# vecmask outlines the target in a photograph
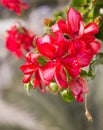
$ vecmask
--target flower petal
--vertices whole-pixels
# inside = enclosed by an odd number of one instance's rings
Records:
[[[84,24],[81,20],[80,22],[80,26],[79,33],[79,37],[83,36],[84,30]]]
[[[26,65],[22,65],[20,68],[21,71],[25,74],[31,74],[37,70],[38,68],[38,67],[31,64],[24,64]]]
[[[99,30],[98,25],[97,24],[92,22],[93,23],[90,23],[86,26],[84,30],[84,34],[92,35],[96,34]]]
[[[30,82],[31,76],[31,74],[27,74],[29,75],[24,75],[22,82],[25,83],[26,83]]]
[[[94,52],[94,54],[97,54],[101,47],[100,43],[97,41],[96,41],[89,43],[89,44],[91,48]]]
[[[56,67],[56,64],[52,62],[50,62],[46,63],[46,65],[44,67],[40,68],[39,72],[40,74],[40,76],[44,84],[47,85],[50,83],[54,76]]]
[[[62,32],[63,33],[68,33],[68,29],[67,24],[64,20],[59,20],[58,23],[58,25],[60,29]]]
[[[70,81],[70,89],[78,102],[82,102],[83,101],[82,94],[84,94],[88,92],[88,89],[85,79],[84,79],[80,77],[76,78],[78,79],[74,79]]]
[[[44,93],[45,91],[42,87],[41,79],[39,75],[39,71],[37,71],[35,72],[34,81],[34,88],[35,88],[39,87],[41,92]]]
[[[28,63],[31,63],[36,64],[37,62],[37,60],[40,56],[40,54],[36,54],[32,52],[28,52],[26,55],[26,59]]]
[[[65,57],[61,60],[62,65],[67,69],[69,74],[74,78],[78,75],[79,75],[80,71],[80,69],[77,58],[74,54],[71,54]]]
[[[88,87],[85,79],[80,77],[79,76],[77,80],[79,84],[81,84],[82,89],[83,93],[84,94],[88,92]]]
[[[58,25],[59,24],[55,24],[51,26],[51,30],[54,34],[55,33],[59,31],[61,31]]]
[[[80,28],[80,22],[82,19],[82,18],[79,12],[72,8],[69,8],[67,15],[68,27],[70,30],[69,31],[72,35],[73,37],[73,35],[78,33]]]
[[[58,65],[56,68],[55,74],[55,78],[56,82],[58,85],[60,90],[64,87],[65,88],[69,87],[68,86],[66,75],[66,73],[61,65]]]
[[[44,56],[51,59],[56,57],[55,52],[56,54],[56,50],[55,47],[47,43],[45,43],[38,46],[38,48],[39,52]]]
[[[93,56],[93,52],[92,54],[91,50],[89,50],[82,52],[78,52],[77,54],[78,62],[80,66],[81,67],[85,67],[89,65],[91,60]]]

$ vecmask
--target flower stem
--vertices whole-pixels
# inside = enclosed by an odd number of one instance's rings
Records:
[[[87,94],[85,94],[85,116],[87,117],[88,121],[93,122],[93,119],[89,111],[88,111],[87,98]]]

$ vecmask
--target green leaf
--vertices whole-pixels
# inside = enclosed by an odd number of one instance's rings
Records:
[[[87,0],[72,0],[72,4],[71,2],[72,6],[76,6],[80,7],[86,5],[87,5]]]
[[[88,75],[88,72],[84,70],[81,70],[80,76],[85,77],[89,76]]]
[[[63,100],[67,102],[72,102],[74,99],[75,101],[75,99],[71,92],[67,90],[62,90],[60,93]]]

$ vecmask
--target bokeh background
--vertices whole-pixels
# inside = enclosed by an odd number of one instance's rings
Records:
[[[90,81],[88,81],[89,91],[88,100],[89,112],[90,110],[92,117],[93,115],[93,121],[92,123],[88,122],[85,116],[84,111],[84,103],[81,104],[74,101],[74,102],[70,103],[66,103],[61,99],[60,95],[52,95],[51,93],[41,94],[39,90],[32,90],[29,95],[25,90],[21,81],[23,75],[19,70],[19,66],[23,64],[23,61],[18,60],[15,56],[11,56],[11,55],[5,48],[5,40],[6,30],[8,29],[14,24],[19,21],[26,27],[30,29],[36,33],[37,34],[41,34],[43,31],[43,19],[46,18],[52,18],[52,15],[54,12],[62,9],[69,4],[69,0],[26,0],[31,6],[31,8],[25,11],[24,11],[22,15],[18,17],[14,13],[9,11],[1,6],[0,7],[0,130],[103,130],[103,65],[97,67],[96,72],[96,76],[94,80]]]

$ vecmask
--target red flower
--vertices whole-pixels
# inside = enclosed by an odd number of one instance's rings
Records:
[[[67,53],[69,44],[68,40],[64,39],[61,32],[58,32],[54,37],[51,35],[50,34],[46,35],[42,38],[37,38],[36,41],[37,48],[41,54],[50,59],[55,59],[61,57],[66,53]]]
[[[24,10],[30,7],[29,6],[29,5],[24,2],[22,1],[24,0],[1,0],[2,5],[9,9],[10,10],[16,11],[14,12],[19,15],[20,15],[22,10]]]
[[[73,94],[75,97],[75,98],[78,102],[82,102],[83,100],[83,99],[82,95],[88,92],[88,89],[85,79],[78,77],[77,79],[71,80],[70,85],[70,89]]]
[[[77,76],[80,72],[80,68],[79,68],[77,59],[75,55],[73,54],[68,55],[68,48],[70,45],[70,44],[61,34],[61,32],[58,32],[55,36],[49,35],[44,36],[43,38],[37,38],[36,41],[37,48],[42,55],[48,58],[49,62],[47,62],[47,63],[41,71],[42,71],[42,77],[46,80],[50,79],[50,82],[52,79],[56,79],[55,80],[58,85],[61,90],[63,88],[61,87],[67,88],[68,86],[66,73],[65,69],[67,69],[68,72],[73,78]]]
[[[26,29],[27,28],[22,27],[18,27],[14,26],[9,30],[7,31],[6,44],[6,48],[14,54],[16,54],[16,55],[19,59],[22,55],[23,57],[23,50],[27,51],[27,52],[31,49],[29,48],[34,46],[33,45],[34,34]]]
[[[30,52],[28,54],[27,52],[26,59],[26,63],[20,67],[20,70],[24,73],[24,77],[22,81],[24,82],[22,83],[29,83],[32,77],[33,77],[33,82],[34,88],[39,87],[42,92],[46,91],[42,88],[42,85],[48,85],[50,81],[48,80],[50,79],[44,80],[42,76],[41,71],[42,66],[37,62],[39,61],[37,61],[40,56],[40,54],[37,54]],[[33,76],[34,74],[34,78]]]
[[[52,32],[56,34],[57,33],[60,31],[65,35],[66,34],[69,38],[71,42],[72,46],[73,47],[69,48],[69,53],[71,52],[76,54],[74,55],[77,55],[78,60],[80,67],[84,67],[89,65],[91,60],[95,54],[97,54],[100,49],[100,43],[97,41],[96,41],[94,36],[92,35],[94,35],[98,32],[98,28],[97,24],[93,22],[88,24],[85,27],[83,23],[81,14],[79,12],[72,8],[69,8],[68,12],[67,13],[67,18],[66,22],[65,20],[60,20],[55,24],[51,27]]]

